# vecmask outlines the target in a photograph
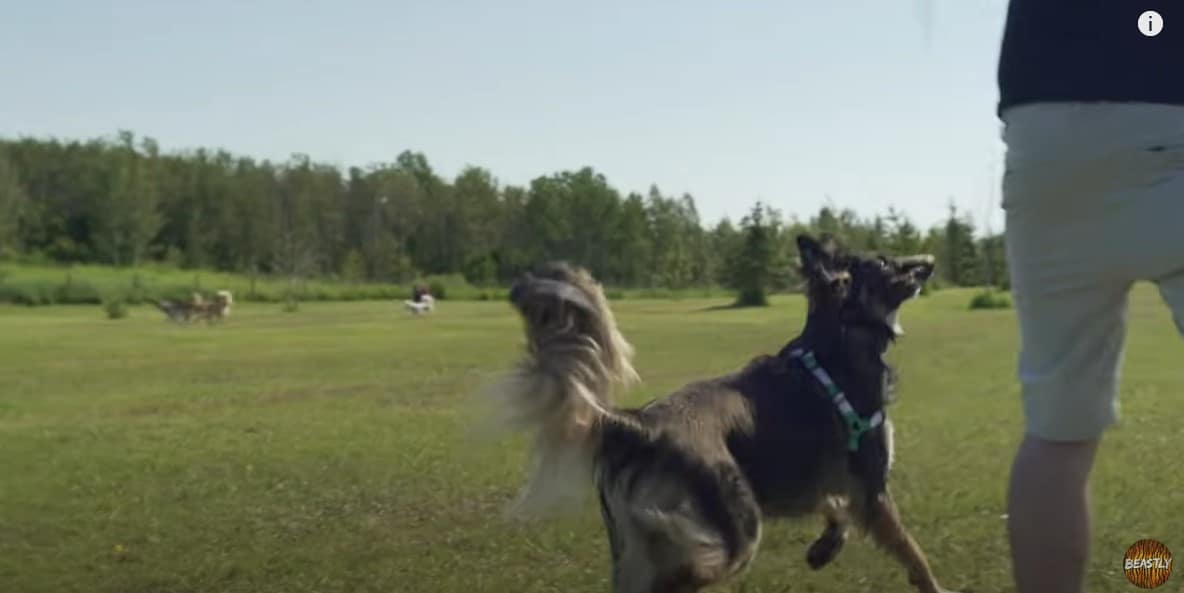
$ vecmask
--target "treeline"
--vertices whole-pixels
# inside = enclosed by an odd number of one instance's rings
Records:
[[[164,153],[155,141],[124,131],[111,138],[74,141],[34,138],[0,139],[0,259],[133,266],[150,261],[195,268],[274,276],[402,283],[423,275],[459,274],[478,287],[502,284],[541,259],[562,258],[587,266],[608,285],[676,289],[710,286],[737,287],[746,256],[746,235],[758,234],[777,266],[794,256],[793,235],[803,230],[834,233],[855,249],[875,249],[896,253],[930,252],[938,255],[942,281],[958,286],[1005,282],[1000,238],[976,236],[973,222],[950,206],[946,224],[923,231],[895,210],[865,218],[848,209],[824,208],[806,219],[790,218],[759,202],[744,219],[704,226],[692,195],[665,195],[654,186],[645,194],[621,193],[591,167],[538,177],[524,187],[499,184],[490,171],[470,166],[450,180],[436,173],[422,153],[403,152],[392,162],[343,170],[299,154],[279,163],[205,149]],[[790,277],[774,273],[773,284],[790,284]]]

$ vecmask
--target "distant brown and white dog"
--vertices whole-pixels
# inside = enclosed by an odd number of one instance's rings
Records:
[[[763,519],[822,515],[828,526],[807,550],[807,565],[817,570],[835,558],[846,542],[850,522],[864,530],[906,569],[910,581],[921,593],[943,592],[921,549],[903,525],[886,482],[893,461],[892,426],[886,413],[894,375],[881,356],[900,333],[896,315],[902,303],[917,296],[933,269],[933,257],[899,258],[845,255],[831,242],[803,235],[797,239],[809,305],[805,328],[776,355],[760,355],[733,373],[694,381],[638,410],[614,407],[614,395],[639,379],[631,363],[632,347],[619,330],[600,286],[587,271],[560,263],[547,264],[519,279],[509,298],[525,322],[528,351],[518,367],[493,389],[494,400],[511,426],[533,432],[535,439],[533,472],[517,506],[528,513],[577,499],[594,484],[610,543],[614,593],[693,593],[720,583],[743,571],[756,555]]]
[[[200,293],[194,292],[189,300],[173,299],[149,300],[166,315],[169,320],[178,323],[188,323],[203,316],[207,306],[206,301]]]
[[[177,323],[189,323],[196,320],[204,320],[208,323],[223,320],[230,315],[233,299],[232,293],[227,290],[218,290],[211,300],[207,301],[200,293],[194,292],[189,301],[167,299],[150,301],[168,317],[168,319]]]
[[[232,293],[228,290],[218,290],[210,301],[204,301],[199,303],[196,308],[198,318],[204,320],[208,323],[224,321],[230,314],[233,303],[233,298]]]
[[[194,303],[181,300],[163,299],[160,300],[150,299],[150,302],[166,315],[167,319],[176,323],[188,323],[193,317],[195,313]]]

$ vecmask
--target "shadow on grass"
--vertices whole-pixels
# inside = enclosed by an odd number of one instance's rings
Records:
[[[693,310],[692,313],[706,313],[722,311],[768,308],[771,305],[748,305],[731,302],[731,303],[709,306]]]

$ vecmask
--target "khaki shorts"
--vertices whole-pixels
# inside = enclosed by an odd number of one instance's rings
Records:
[[[1051,103],[1019,106],[1003,113],[1006,158],[1002,203],[1006,216],[1006,248],[1021,337],[1018,369],[1027,433],[1049,440],[1066,441],[1096,439],[1119,418],[1118,386],[1126,329],[1127,294],[1136,280],[1156,283],[1179,328],[1184,334],[1184,107],[1151,104]]]

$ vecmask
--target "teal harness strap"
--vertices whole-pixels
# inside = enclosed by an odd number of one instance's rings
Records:
[[[836,406],[848,429],[848,442],[847,446],[850,451],[858,450],[859,441],[863,434],[883,424],[884,418],[883,411],[879,410],[869,418],[865,418],[858,415],[845,396],[828,374],[818,363],[812,351],[796,349],[790,352],[791,356],[802,361],[803,365],[810,371],[826,391],[828,396]]]

